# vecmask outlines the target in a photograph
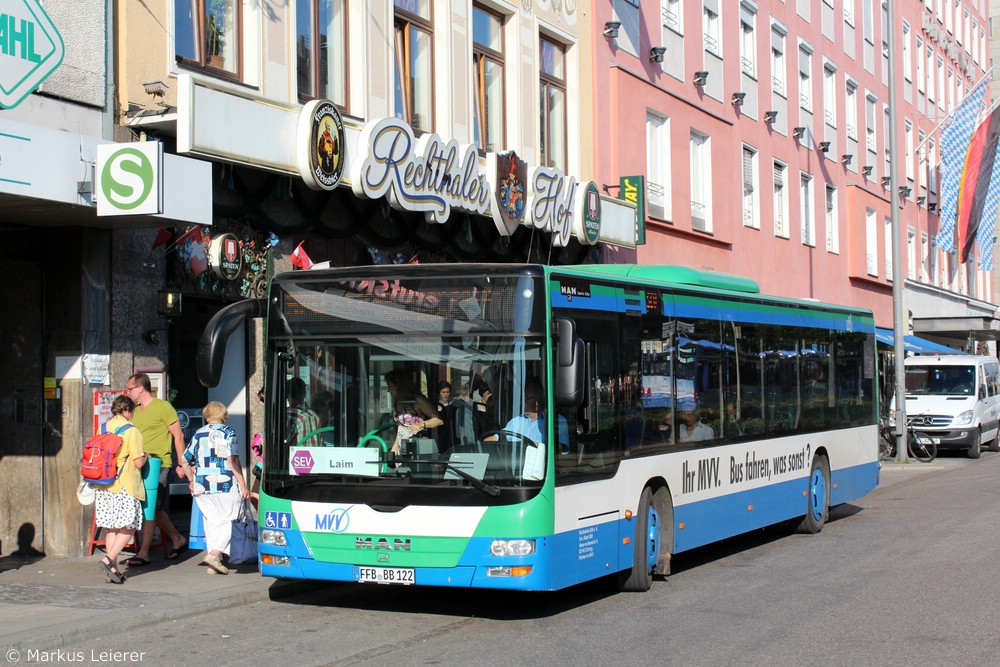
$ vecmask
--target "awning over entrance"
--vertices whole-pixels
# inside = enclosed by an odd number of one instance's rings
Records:
[[[912,335],[908,335],[904,337],[904,351],[916,354],[965,354],[964,351],[956,349]],[[876,328],[876,338],[878,342],[890,346],[894,346],[894,333],[892,329]]]

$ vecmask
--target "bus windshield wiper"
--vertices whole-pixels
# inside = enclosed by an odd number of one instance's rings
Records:
[[[473,476],[455,466],[449,460],[433,459],[422,459],[399,457],[394,458],[394,462],[404,463],[425,464],[442,466],[458,475],[476,489],[480,490],[493,497],[500,496],[500,491],[499,487],[489,484],[480,479]]]

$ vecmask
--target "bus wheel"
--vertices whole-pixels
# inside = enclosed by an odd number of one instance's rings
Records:
[[[660,528],[660,517],[652,502],[653,494],[651,488],[645,487],[641,495],[638,510],[635,517],[636,527],[634,541],[634,557],[632,570],[619,573],[619,586],[621,591],[638,592],[649,591],[653,580],[653,571],[658,561],[661,548]]]
[[[807,490],[807,512],[798,527],[799,533],[815,534],[820,532],[828,518],[830,498],[830,474],[829,463],[825,456],[816,456],[813,460]]]

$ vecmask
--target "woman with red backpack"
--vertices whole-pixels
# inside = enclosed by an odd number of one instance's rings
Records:
[[[95,498],[95,511],[96,525],[106,531],[105,543],[106,555],[100,562],[108,583],[123,584],[126,578],[117,568],[117,557],[131,539],[134,532],[141,527],[143,518],[141,503],[145,498],[145,489],[140,471],[148,459],[144,453],[142,437],[139,429],[130,426],[135,404],[126,394],[115,398],[111,406],[112,417],[106,424],[107,432],[119,434],[123,442],[117,456],[118,477],[109,485],[96,487]]]

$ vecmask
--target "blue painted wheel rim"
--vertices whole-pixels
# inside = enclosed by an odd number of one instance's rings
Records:
[[[826,488],[826,481],[822,470],[817,468],[813,471],[810,485],[811,503],[810,502],[813,518],[818,521],[822,520],[825,512]]]
[[[660,549],[660,521],[658,513],[654,507],[650,506],[647,513],[646,540],[647,562],[648,570],[652,573],[658,560]]]

